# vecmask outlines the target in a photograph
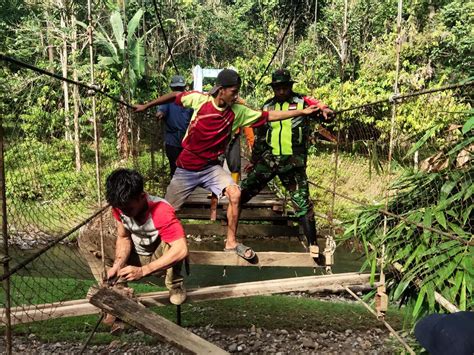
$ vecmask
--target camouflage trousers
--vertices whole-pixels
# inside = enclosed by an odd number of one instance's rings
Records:
[[[306,173],[306,154],[297,154],[289,156],[276,156],[266,151],[254,166],[252,170],[241,183],[241,203],[243,204],[247,202],[256,195],[277,175],[284,186],[289,193],[291,201],[294,206],[297,218],[307,216],[314,220],[313,202],[310,199],[308,181]]]

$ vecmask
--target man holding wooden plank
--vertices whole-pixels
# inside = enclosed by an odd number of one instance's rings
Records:
[[[112,214],[116,222],[116,233],[104,233],[104,255],[107,268],[107,280],[131,281],[140,279],[145,276],[166,273],[165,284],[170,292],[170,302],[178,306],[186,300],[186,294],[181,273],[182,260],[188,255],[187,245],[183,228],[176,216],[173,207],[164,199],[149,195],[144,190],[143,177],[136,171],[128,169],[117,169],[108,176],[106,183],[106,200],[112,207]],[[101,245],[97,233],[82,232],[79,241],[80,250],[87,260],[96,279],[101,283],[102,279]]]

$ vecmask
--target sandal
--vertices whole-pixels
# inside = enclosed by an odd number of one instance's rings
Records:
[[[224,251],[227,252],[234,252],[239,256],[246,260],[251,260],[255,258],[256,254],[253,250],[253,249],[241,243],[240,243],[234,248],[224,248]],[[250,250],[251,251],[251,255],[250,256],[246,256],[246,252]]]

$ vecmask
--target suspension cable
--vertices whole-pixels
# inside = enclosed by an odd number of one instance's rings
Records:
[[[83,226],[90,222],[96,217],[104,212],[111,205],[107,204],[99,209],[86,219],[56,239],[55,239],[45,247],[21,262],[4,274],[0,275],[0,282],[4,280],[24,268],[32,262],[66,238],[77,231]]]
[[[351,107],[339,110],[334,111],[334,114],[339,114],[350,111],[377,105],[384,103],[391,103],[394,101],[402,101],[408,98],[419,96],[432,93],[449,90],[466,87],[474,85],[474,81],[469,81],[469,82],[453,84],[445,86],[438,88],[428,89],[422,90],[400,95],[392,95],[390,98],[382,99],[364,104]]]
[[[51,72],[45,70],[31,64],[26,63],[17,59],[6,55],[0,52],[0,60],[17,65],[24,68],[29,69],[38,73],[44,75],[81,87],[88,89],[103,95],[116,102],[129,108],[134,108],[132,105],[109,94],[101,89],[97,87],[88,85],[84,83],[67,78]]]
[[[293,14],[289,21],[284,33],[278,44],[278,45],[273,54],[265,69],[261,75],[260,76],[257,82],[253,87],[254,90],[257,86],[258,86],[268,70],[277,54],[285,39],[293,23],[296,16],[296,11],[293,11]],[[299,0],[296,6],[297,7],[298,7],[300,2]]]
[[[170,47],[166,33],[164,29],[164,28],[159,10],[156,1],[157,0],[153,0],[153,3],[156,16],[158,20],[161,31],[163,35],[164,41],[171,59],[173,65],[177,75],[179,75],[179,71],[177,66],[175,62],[171,47]]]
[[[438,229],[426,226],[420,223],[410,220],[405,217],[381,208],[377,211],[384,215],[399,219],[406,223],[413,225],[419,228],[425,229],[432,232],[449,238],[457,241],[466,245],[474,245],[472,238],[468,241],[457,235],[450,233],[444,232]],[[363,207],[369,207],[370,205],[362,201],[355,199],[351,197],[334,191],[317,184],[313,182],[308,180],[308,184],[309,184],[319,189],[323,190],[327,192],[333,193],[337,196],[352,202]]]

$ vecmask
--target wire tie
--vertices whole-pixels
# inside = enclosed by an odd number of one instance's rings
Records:
[[[396,101],[399,97],[399,95],[398,94],[394,94],[390,96],[389,99],[388,99],[391,104],[395,103]]]

